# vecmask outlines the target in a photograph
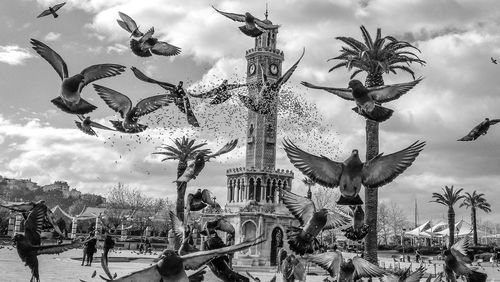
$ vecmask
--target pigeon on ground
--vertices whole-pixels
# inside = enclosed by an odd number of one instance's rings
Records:
[[[359,241],[363,239],[367,234],[369,230],[369,226],[368,225],[364,223],[364,220],[365,214],[362,205],[354,206],[356,207],[350,206],[353,210],[353,225],[347,228],[342,230],[343,231],[346,238],[353,241]]]
[[[307,82],[300,83],[308,88],[321,89],[334,94],[346,100],[355,101],[357,106],[352,110],[370,120],[381,122],[385,121],[392,115],[393,111],[380,105],[382,103],[388,102],[397,99],[410,90],[422,80],[422,77],[410,82],[366,88],[359,80],[350,80],[348,88],[334,88],[318,86]]]
[[[148,126],[141,124],[138,123],[139,118],[160,109],[161,107],[169,105],[172,101],[167,95],[157,95],[145,98],[140,101],[134,107],[129,97],[119,92],[109,88],[95,84],[93,84],[95,90],[98,94],[106,103],[109,107],[121,115],[122,121],[110,121],[117,130],[124,133],[136,133],[144,131]]]
[[[264,21],[254,17],[250,13],[246,12],[245,15],[225,12],[219,10],[212,6],[217,12],[236,22],[245,22],[245,25],[239,27],[240,31],[246,35],[252,37],[256,37],[260,36],[264,32],[268,32],[266,31],[279,28],[279,25],[273,25],[267,18]]]
[[[52,6],[54,7],[50,7],[42,12],[42,13],[37,16],[37,18],[40,18],[46,16],[51,15],[55,18],[57,18],[59,16],[56,12],[63,6],[67,3],[65,2],[59,4]]]
[[[133,66],[131,69],[136,77],[140,80],[150,83],[156,84],[169,92],[168,96],[172,98],[174,103],[182,113],[186,114],[188,123],[193,126],[198,127],[200,126],[192,110],[189,99],[183,87],[183,83],[181,80],[177,86],[176,86],[167,82],[163,82],[155,80],[147,76],[142,72]]]
[[[91,278],[94,278],[96,276],[97,272],[95,269],[93,273],[92,272]]]
[[[30,281],[39,282],[40,280],[39,275],[38,260],[37,256],[44,254],[58,254],[67,250],[80,247],[82,244],[78,239],[68,244],[46,245],[41,246],[41,234],[45,218],[46,218],[48,208],[45,205],[39,204],[32,209],[24,222],[25,230],[24,234],[16,234],[13,239],[19,256],[24,263],[31,269],[32,276]]]
[[[493,64],[498,64],[497,61],[497,59],[494,59],[492,56],[490,59]]]
[[[302,54],[295,64],[286,71],[285,74],[280,77],[275,81],[271,83],[268,79],[264,67],[260,64],[261,72],[261,81],[262,85],[260,89],[259,93],[256,97],[252,97],[241,95],[239,97],[243,104],[249,109],[260,114],[265,115],[275,112],[277,105],[278,94],[283,84],[287,82],[297,68],[298,65],[305,53],[305,47]]]
[[[489,118],[485,118],[485,120],[476,126],[465,136],[457,140],[458,141],[471,141],[475,140],[481,136],[486,135],[491,125],[493,125],[499,122],[500,122],[500,119],[494,119],[490,120]]]
[[[487,274],[475,271],[469,268],[466,264],[472,262],[467,253],[470,246],[470,239],[466,237],[456,242],[451,248],[444,251],[443,255],[445,259],[444,270],[446,277],[448,281],[456,282],[456,276],[465,276],[468,282],[485,282],[487,278]]]
[[[311,199],[297,195],[289,191],[280,188],[280,192],[283,203],[288,209],[300,222],[300,227],[289,226],[287,232],[288,241],[290,249],[300,255],[304,255],[306,253],[312,253],[319,248],[319,241],[315,238],[322,230],[335,229],[350,223],[351,218],[345,211],[338,207],[332,210],[324,208],[317,210],[314,203]]]
[[[181,50],[180,48],[163,41],[159,41],[157,38],[153,37],[154,32],[154,28],[152,27],[138,40],[132,38],[130,42],[130,46],[133,53],[138,56],[143,57],[149,57],[153,55],[170,56],[174,56],[180,54]]]
[[[423,277],[425,273],[426,269],[425,267],[421,266],[413,272],[411,271],[411,267],[399,272],[388,272],[381,280],[385,282],[420,282]]]
[[[119,11],[119,15],[122,20],[117,20],[118,24],[125,30],[130,33],[130,37],[141,37],[144,35],[139,29],[139,28],[136,23],[131,17],[124,13],[120,12]]]
[[[187,199],[187,207],[188,212],[191,211],[199,211],[203,209],[208,206],[210,206],[215,209],[221,209],[221,207],[214,199],[214,197],[212,193],[207,189],[198,189],[196,193],[192,194],[192,193],[188,194]]]
[[[41,200],[35,203],[31,201],[29,202],[10,202],[12,203],[6,202],[0,204],[0,207],[3,207],[15,212],[20,212],[23,216],[25,220],[26,220],[30,212],[37,207],[41,207],[41,209],[45,211],[44,226],[49,225],[59,234],[62,239],[66,237],[59,227],[56,223],[56,219],[53,214],[53,213],[45,204],[45,200]]]
[[[288,282],[294,282],[295,280],[304,281],[306,277],[306,270],[303,264],[295,255],[291,254],[290,254],[283,260],[281,268],[282,268],[283,281]]]
[[[342,205],[360,205],[364,203],[358,195],[361,188],[361,184],[368,188],[378,188],[392,181],[409,167],[423,149],[425,142],[415,142],[408,147],[400,151],[387,155],[380,154],[364,163],[360,161],[358,150],[353,150],[351,156],[342,163],[331,160],[324,156],[317,156],[306,152],[300,149],[290,141],[284,140],[284,148],[292,164],[307,176],[317,183],[323,186],[333,188],[339,186],[341,194],[337,204]]]
[[[232,95],[230,92],[232,90],[247,86],[247,84],[229,84],[227,79],[226,79],[218,86],[206,92],[196,94],[188,92],[188,96],[189,95],[195,98],[213,98],[210,102],[210,104],[214,105],[215,104],[219,104],[223,103],[229,99]]]
[[[107,281],[126,282],[141,282],[160,281],[161,278],[165,282],[175,282],[198,281],[202,281],[200,276],[202,275],[201,270],[188,277],[185,270],[197,270],[205,264],[220,256],[223,256],[227,254],[244,250],[265,241],[259,238],[254,240],[245,242],[231,246],[212,250],[198,252],[180,256],[174,250],[164,250],[159,261],[151,266],[116,279],[108,279],[101,276],[101,278]],[[190,280],[193,276],[197,278],[197,279]]]
[[[192,237],[192,230],[190,225],[185,226],[181,220],[176,216],[175,212],[169,210],[169,214],[171,229],[174,234],[174,248],[180,256],[187,254],[192,253],[199,251],[199,249],[194,246],[194,241]]]
[[[194,179],[197,177],[204,167],[206,162],[207,162],[211,159],[221,155],[229,152],[236,148],[239,139],[234,139],[225,145],[217,152],[212,154],[208,154],[204,151],[200,151],[195,157],[195,159],[189,162],[187,167],[182,176],[177,179],[176,182],[188,182],[192,179]]]
[[[72,114],[79,114],[84,115],[89,113],[98,108],[81,98],[81,91],[86,85],[92,82],[106,77],[110,77],[118,75],[125,71],[125,66],[114,64],[103,64],[93,65],[86,68],[80,73],[70,77],[68,75],[68,70],[66,64],[59,54],[58,54],[48,46],[37,40],[31,38],[31,44],[33,45],[33,49],[51,65],[59,75],[62,81],[60,93],[60,96],[50,101],[64,112]]]
[[[75,121],[75,123],[78,129],[79,129],[86,134],[93,136],[97,136],[96,132],[92,128],[97,128],[105,130],[116,131],[114,130],[91,120],[90,116],[85,117],[82,115],[77,115],[80,120],[81,121]]]

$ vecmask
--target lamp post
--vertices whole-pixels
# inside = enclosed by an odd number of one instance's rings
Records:
[[[404,234],[406,230],[406,228],[403,228],[402,231],[401,237],[401,241],[403,253],[403,262],[405,259],[405,249],[404,238]]]

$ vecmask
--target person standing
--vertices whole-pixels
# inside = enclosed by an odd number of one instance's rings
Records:
[[[96,244],[97,246],[97,239],[94,235],[94,231],[90,233],[91,238],[88,240],[86,248],[86,253],[87,261],[86,266],[91,266],[93,259],[94,253],[98,252],[97,251]]]
[[[415,250],[416,259],[415,257],[417,263],[421,262],[420,261],[421,255],[418,248]]]

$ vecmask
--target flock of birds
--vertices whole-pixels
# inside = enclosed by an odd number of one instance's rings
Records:
[[[317,209],[311,199],[280,189],[280,193],[284,204],[299,222],[300,226],[289,226],[287,233],[290,250],[323,268],[338,281],[353,281],[365,277],[383,277],[391,281],[419,281],[423,276],[425,269],[421,268],[412,273],[409,269],[400,273],[391,273],[359,257],[344,260],[340,251],[314,253],[321,248],[317,237],[322,230],[342,228],[348,238],[358,241],[365,237],[370,227],[364,223],[363,202],[359,196],[361,185],[370,188],[378,188],[392,181],[409,167],[423,149],[425,142],[418,141],[399,151],[388,155],[380,154],[364,163],[360,160],[358,150],[353,150],[351,156],[342,162],[309,153],[299,148],[289,140],[285,140],[283,145],[290,162],[304,174],[321,185],[332,188],[339,187],[341,194],[335,209]],[[120,75],[126,70],[125,66],[117,64],[101,64],[89,66],[79,73],[70,76],[66,63],[58,53],[39,40],[31,39],[32,48],[52,66],[61,79],[59,96],[50,101],[63,112],[77,116],[76,127],[88,135],[96,135],[96,129],[136,135],[148,129],[147,125],[139,123],[139,119],[150,117],[154,112],[173,103],[182,114],[189,125],[196,128],[202,127],[197,119],[189,98],[210,99],[209,106],[224,104],[235,95],[231,92],[236,89],[258,87],[258,96],[238,95],[239,101],[248,109],[262,115],[274,115],[280,108],[278,94],[297,68],[305,53],[305,48],[297,61],[276,81],[269,80],[263,66],[259,65],[262,74],[257,84],[231,83],[226,80],[212,89],[199,93],[185,91],[183,81],[174,84],[153,79],[134,67],[130,68],[138,80],[160,86],[167,93],[145,98],[134,104],[128,96],[105,86],[93,84],[94,90],[109,108],[120,114],[121,120],[110,120],[112,128],[93,121],[88,114],[98,108],[81,97],[85,86],[98,80]],[[257,238],[237,244],[225,244],[216,231],[226,232],[234,240],[235,228],[221,215],[201,226],[197,224],[187,225],[170,211],[171,226],[175,236],[175,250],[165,250],[154,265],[119,278],[111,276],[108,266],[107,250],[102,265],[107,277],[101,277],[108,281],[201,281],[206,271],[201,266],[208,265],[215,275],[224,281],[250,281],[244,276],[232,270],[228,254],[241,251],[264,242],[263,238]],[[24,215],[25,235],[17,234],[13,239],[20,257],[32,271],[31,281],[39,281],[38,255],[58,253],[81,246],[84,242],[76,240],[69,244],[53,245],[41,245],[40,233],[44,227],[51,226],[63,237],[49,209],[42,202],[10,203],[0,205]],[[301,83],[306,87],[325,90],[357,105],[352,110],[367,119],[382,123],[390,118],[394,111],[380,104],[397,99],[417,85],[422,77],[410,82],[367,88],[359,80],[351,80],[347,88],[336,88],[319,86],[306,82]],[[162,56],[175,56],[181,53],[180,48],[154,37],[154,27],[143,33],[133,18],[119,11],[118,25],[130,34],[130,50],[139,57]],[[463,276],[469,281],[485,281],[486,275],[470,269],[466,264],[470,262],[467,257],[468,239],[462,239],[445,252],[445,264],[444,273],[447,279],[454,281],[456,276]],[[185,184],[196,178],[210,159],[234,150],[238,143],[236,139],[229,142],[214,154],[209,150],[201,151],[188,165],[175,182]],[[246,23],[238,28],[248,37],[256,37],[267,31],[279,28],[269,21],[256,18],[249,13],[239,14],[224,12],[213,7],[217,12],[234,21]],[[286,255],[283,249],[280,253],[280,267],[285,282],[300,278],[301,263],[294,254]],[[199,189],[196,193],[188,195],[187,211],[198,211],[208,206],[220,208],[210,191]],[[459,141],[471,141],[486,133],[491,125],[498,123],[499,119],[486,119]],[[192,237],[195,228],[207,238],[203,251],[197,250]],[[38,17],[49,16],[58,17],[57,11],[66,3],[62,3],[46,9]],[[290,110],[294,97],[290,95],[284,110]],[[185,270],[195,270],[194,274],[188,276]],[[256,281],[261,281],[250,275]]]

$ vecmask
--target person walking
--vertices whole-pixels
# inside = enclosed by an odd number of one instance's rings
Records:
[[[97,239],[94,235],[94,232],[91,232],[90,235],[91,236],[87,242],[86,250],[86,254],[87,260],[86,266],[91,266],[93,259],[94,253],[98,252],[97,251],[96,244],[97,246]]]

